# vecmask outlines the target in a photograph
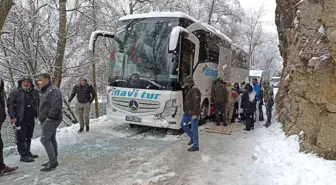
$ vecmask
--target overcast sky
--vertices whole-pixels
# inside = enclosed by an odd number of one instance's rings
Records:
[[[275,16],[276,0],[240,0],[241,4],[243,8],[248,9],[252,8],[253,9],[257,9],[262,6],[264,6],[265,11],[266,9],[266,14],[263,20],[268,22],[271,24],[263,26],[265,27],[263,28],[268,31],[276,32],[276,27],[274,22]]]

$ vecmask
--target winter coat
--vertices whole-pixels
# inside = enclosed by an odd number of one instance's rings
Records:
[[[243,109],[244,113],[254,113],[256,110],[257,98],[256,93],[255,91],[251,89],[250,91],[245,91],[243,94],[241,101],[241,108]]]
[[[268,86],[269,87],[265,87],[263,95],[265,105],[271,105],[271,107],[274,103],[273,90],[272,88]]]
[[[63,117],[63,113],[62,110],[63,106],[62,97],[61,91],[55,86],[53,84],[49,84],[47,85],[41,89],[40,96],[39,112],[39,116],[38,118],[41,123],[43,123],[48,117],[48,119],[61,121]]]
[[[184,110],[184,114],[191,115],[200,115],[201,92],[200,91],[196,86],[193,86],[186,94],[185,96],[183,108]]]
[[[32,111],[34,115],[29,115],[36,118],[38,116],[39,96],[38,90],[35,89],[34,86],[33,82],[31,78],[24,78],[18,81],[18,85],[16,88],[12,89],[7,99],[7,103],[8,113],[11,118],[12,119],[16,118],[19,123],[23,121],[25,114],[25,108],[26,104],[32,105],[33,110]],[[21,85],[24,80],[28,80],[31,84],[31,88],[27,90],[24,90]]]
[[[5,104],[5,96],[4,87],[4,83],[1,77],[0,79],[0,129],[1,131],[1,127],[3,123],[6,119]]]
[[[80,84],[76,85],[75,85],[71,94],[69,98],[69,102],[71,102],[73,98],[77,95],[78,103],[92,103],[96,96],[96,93],[92,85],[86,84],[85,86],[81,86]]]
[[[222,83],[218,81],[213,85],[211,92],[211,96],[213,100],[212,102],[221,102],[225,104],[228,102],[228,93],[225,85]]]

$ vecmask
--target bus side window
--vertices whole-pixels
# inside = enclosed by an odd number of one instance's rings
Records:
[[[192,75],[193,67],[193,63],[195,51],[195,44],[189,40],[184,38],[182,42],[181,50],[180,69],[180,81],[183,82],[184,78],[189,75]]]

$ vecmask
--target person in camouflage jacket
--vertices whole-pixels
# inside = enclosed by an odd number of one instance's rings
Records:
[[[220,78],[217,78],[213,86],[212,87],[211,94],[212,102],[214,103],[215,107],[215,113],[217,124],[218,125],[228,126],[227,125],[226,109],[226,105],[228,102],[228,93],[225,85],[222,83]]]
[[[272,113],[272,108],[274,104],[274,100],[273,89],[270,87],[269,82],[266,82],[264,85],[264,90],[263,95],[264,103],[266,107],[267,121],[265,125],[263,126],[268,127],[271,125]]]

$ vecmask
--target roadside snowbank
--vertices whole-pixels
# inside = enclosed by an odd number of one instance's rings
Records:
[[[320,158],[313,154],[305,154],[299,152],[299,137],[295,135],[287,137],[282,130],[280,123],[275,122],[275,124],[265,130],[259,140],[259,144],[256,146],[253,158],[255,158],[255,165],[266,173],[271,179],[274,185],[331,185],[336,183],[336,161],[330,161]]]

